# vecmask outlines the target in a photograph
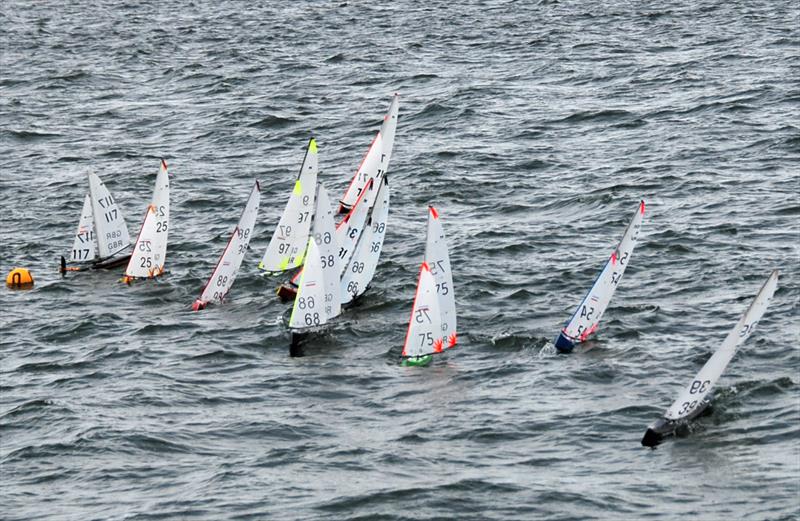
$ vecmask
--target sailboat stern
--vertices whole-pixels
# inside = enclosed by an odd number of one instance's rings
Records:
[[[282,302],[290,302],[295,300],[297,293],[297,285],[291,281],[287,281],[282,284],[276,288],[276,294],[281,301]]]
[[[207,306],[207,302],[205,302],[199,299],[198,299],[193,302],[192,306],[192,310],[195,311],[199,311],[205,309]]]
[[[433,357],[430,353],[425,355],[421,355],[406,357],[404,357],[401,363],[401,366],[407,366],[405,367],[416,366],[426,366],[431,363]]]
[[[554,344],[557,350],[561,352],[566,353],[572,352],[575,346],[575,342],[568,336],[562,330],[554,341]]]
[[[661,418],[648,427],[640,443],[644,446],[653,448],[662,442],[664,438],[673,434],[678,426],[678,422],[666,419],[667,418]]]

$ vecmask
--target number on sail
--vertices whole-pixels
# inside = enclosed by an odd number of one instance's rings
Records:
[[[166,162],[162,160],[159,172],[157,176],[151,204],[147,208],[141,229],[137,238],[125,275],[129,278],[151,278],[161,275],[164,270],[168,238],[169,216],[169,176]]]
[[[306,244],[308,240],[315,203],[315,194],[318,172],[318,158],[316,140],[312,137],[309,142],[303,162],[292,192],[265,253],[258,267],[269,273],[277,273],[296,268],[303,264]]]
[[[583,342],[597,330],[600,321],[609,304],[618,284],[622,277],[627,266],[629,258],[636,246],[645,210],[645,202],[641,201],[634,216],[625,231],[622,238],[601,271],[591,288],[566,324],[556,341],[556,348],[571,349],[574,343]]]
[[[369,211],[374,197],[373,180],[369,180],[350,211],[339,224],[336,230],[335,237],[336,243],[339,249],[337,254],[339,258],[340,276],[343,276],[349,264],[365,226]]]
[[[89,195],[85,195],[81,216],[75,236],[70,256],[71,261],[85,262],[94,260],[97,256],[97,244],[95,238],[91,200]]]
[[[120,209],[108,190],[96,174],[90,173],[89,178],[90,195],[94,226],[94,234],[97,247],[99,260],[108,259],[130,245],[130,239],[126,223]]]
[[[456,315],[453,282],[448,250],[444,233],[437,210],[433,206],[429,206],[425,259],[435,280],[442,318],[442,336],[446,346],[450,349],[457,344]]]
[[[778,270],[771,273],[746,311],[718,348],[687,387],[683,389],[678,397],[665,414],[665,418],[669,420],[679,420],[691,414],[706,398],[735,354],[737,350],[755,330],[754,325],[761,319],[773,297],[777,288],[778,276]]]
[[[250,241],[252,237],[260,202],[260,186],[255,182],[245,207],[224,251],[221,256],[199,299],[199,303],[196,307],[204,307],[207,302],[222,302],[231,288],[239,270]]]
[[[307,260],[303,269],[289,322],[290,329],[299,330],[319,326],[328,322],[328,317],[325,308],[325,283],[323,271],[320,259],[319,249],[313,238],[309,238],[307,249]]]
[[[384,164],[388,165],[388,158],[385,152],[383,136],[379,130],[370,146],[345,193],[341,201],[339,213],[343,213],[352,209],[353,206],[360,195],[365,189],[367,184],[371,179],[374,183],[380,175],[384,172]],[[396,127],[396,115],[393,123]],[[394,133],[392,129],[392,142]]]
[[[344,271],[341,281],[341,296],[343,305],[348,303],[365,292],[375,273],[380,257],[385,236],[389,210],[389,199],[390,195],[388,183],[385,177],[381,177],[380,184],[374,206],[369,212],[369,217],[349,266]]]
[[[439,306],[439,302],[436,292],[436,283],[427,263],[423,262],[421,266],[417,287],[402,354],[403,357],[416,357],[441,352],[443,348],[441,329],[441,312]]]

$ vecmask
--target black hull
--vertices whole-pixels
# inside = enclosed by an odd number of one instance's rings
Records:
[[[121,257],[106,259],[102,261],[92,264],[92,269],[110,269],[125,265],[129,262],[131,255],[132,254],[128,254]]]
[[[675,435],[676,431],[683,427],[687,426],[690,422],[702,415],[710,411],[709,407],[711,403],[709,399],[704,400],[698,408],[693,413],[686,417],[679,420],[670,420],[665,418],[661,418],[648,427],[641,441],[642,446],[654,448],[662,442],[666,437]]]

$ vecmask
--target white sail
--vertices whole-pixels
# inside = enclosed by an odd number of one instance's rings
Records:
[[[219,303],[223,302],[237,275],[252,236],[260,202],[260,188],[256,180],[252,189],[245,207],[224,251],[221,256],[199,299],[202,304],[213,301]]]
[[[456,315],[453,282],[448,250],[444,233],[437,210],[433,206],[429,206],[425,255],[425,261],[428,265],[435,279],[437,293],[441,310],[442,322],[442,334],[445,345],[450,349],[457,344]]]
[[[311,328],[325,324],[328,320],[325,308],[325,283],[322,265],[320,261],[319,250],[313,238],[308,238],[307,259],[302,272],[289,323],[290,329],[304,329]]]
[[[382,138],[382,151],[381,162],[379,172],[379,176],[385,174],[388,170],[394,143],[399,111],[399,94],[395,93],[392,98],[389,109],[386,114],[380,130],[380,134]]]
[[[431,273],[427,263],[423,262],[420,269],[420,273],[413,306],[402,354],[405,357],[416,357],[441,352],[443,348],[441,329],[441,313],[438,298],[436,294],[436,283],[434,277]]]
[[[349,212],[339,224],[335,234],[336,243],[339,249],[338,252],[340,272],[340,278],[348,265],[366,225],[367,218],[374,199],[373,181],[371,178]]]
[[[341,281],[341,292],[342,304],[346,304],[365,292],[375,273],[380,257],[385,235],[388,218],[390,193],[387,179],[381,176],[380,183],[374,206],[370,211],[370,216],[364,231],[349,264],[344,271]]]
[[[108,190],[96,174],[90,173],[89,178],[90,195],[94,222],[94,229],[98,250],[98,255],[101,260],[111,257],[130,245],[130,239],[128,229],[121,210]]]
[[[318,188],[314,220],[312,234],[318,249],[323,275],[325,292],[324,299],[326,316],[328,320],[339,315],[341,311],[341,298],[339,290],[339,277],[340,271],[338,253],[338,248],[335,238],[335,221],[327,190],[320,184]]]
[[[166,162],[162,159],[160,169],[157,176],[151,203],[148,207],[128,265],[124,276],[131,278],[150,278],[161,275],[164,270],[168,238],[169,216],[169,176]]]
[[[91,200],[88,194],[85,197],[80,219],[73,244],[70,256],[70,261],[75,261],[82,262],[95,260],[97,256],[97,245],[94,231],[93,216]]]
[[[777,288],[778,276],[778,270],[774,270],[771,274],[739,321],[726,337],[722,344],[706,363],[687,387],[682,390],[678,398],[665,413],[665,418],[669,420],[679,420],[688,416],[701,404],[718,380],[740,345],[744,343],[754,331],[757,324],[766,310]]]
[[[270,242],[258,267],[269,273],[277,273],[289,270],[302,265],[311,225],[315,203],[314,198],[317,183],[318,169],[318,158],[316,140],[312,137],[309,142],[302,166],[291,195]]]
[[[378,132],[350,184],[341,201],[340,213],[351,209],[369,181],[377,179],[381,166],[381,158],[384,157],[383,140],[380,132]]]
[[[609,304],[618,284],[622,277],[637,243],[645,210],[645,202],[641,201],[634,216],[626,229],[620,242],[601,271],[593,285],[561,332],[565,336],[572,342],[581,342],[597,330],[600,321]]]

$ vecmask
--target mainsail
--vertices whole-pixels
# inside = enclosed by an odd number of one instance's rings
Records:
[[[312,232],[313,239],[317,246],[318,250],[324,283],[324,297],[326,318],[330,319],[341,314],[341,297],[339,291],[339,278],[340,270],[339,266],[338,247],[335,240],[335,221],[327,191],[321,183],[318,187],[314,221]]]
[[[208,302],[223,302],[237,275],[252,236],[260,202],[260,187],[256,180],[252,189],[245,207],[224,251],[203,290],[199,299],[195,303],[193,307],[196,310],[204,308]]]
[[[94,226],[95,239],[97,243],[99,261],[106,259],[118,253],[130,245],[130,239],[127,227],[121,210],[108,190],[96,174],[89,173],[89,187]]]
[[[439,306],[439,302],[436,292],[436,283],[427,263],[423,262],[420,268],[419,278],[402,354],[406,358],[417,358],[441,352],[443,348],[441,320],[441,312]]]
[[[97,249],[97,244],[94,231],[93,216],[91,200],[88,194],[85,197],[80,219],[70,255],[70,261],[82,262],[95,260],[98,254]]]
[[[719,347],[687,387],[683,389],[679,396],[665,414],[665,418],[669,420],[679,420],[691,415],[695,409],[706,397],[718,380],[737,350],[749,337],[753,333],[758,322],[766,310],[777,288],[778,276],[778,270],[774,270],[771,274],[758,293],[746,311]]]
[[[390,194],[387,177],[380,177],[380,184],[374,205],[370,211],[368,221],[349,264],[344,271],[341,281],[341,288],[342,304],[347,304],[365,292],[375,273],[380,257],[385,236],[388,218]]]
[[[316,140],[312,137],[309,142],[300,172],[296,181],[291,195],[270,242],[258,267],[268,273],[278,273],[293,269],[302,265],[306,246],[313,216],[315,194],[318,172],[318,160]]]
[[[754,331],[772,299],[777,288],[779,270],[774,270],[740,319],[724,340],[722,344],[707,361],[688,386],[681,391],[678,397],[661,418],[649,426],[641,442],[643,446],[654,447],[666,436],[673,434],[679,426],[684,424],[699,416],[706,408],[710,401],[712,390],[739,347],[745,342]]]
[[[637,243],[645,210],[645,202],[641,201],[634,216],[625,231],[621,240],[606,263],[589,291],[581,302],[556,339],[555,345],[558,349],[571,350],[575,343],[583,342],[597,330],[600,321],[624,273],[634,249]]]
[[[298,289],[289,322],[290,329],[297,330],[303,330],[323,325],[329,320],[325,307],[325,283],[323,270],[320,258],[319,249],[312,237],[308,239],[307,260],[301,275]]]
[[[456,315],[453,282],[448,250],[443,229],[437,211],[433,206],[429,206],[425,255],[425,261],[429,267],[431,273],[434,277],[442,316],[442,334],[445,344],[449,349],[457,344]]]
[[[339,213],[345,213],[351,209],[363,189],[370,179],[376,180],[387,172],[392,153],[397,124],[399,105],[399,95],[395,94],[393,97],[380,129],[363,159],[340,202]]]
[[[336,243],[339,249],[338,252],[340,272],[341,277],[349,264],[365,226],[368,215],[374,199],[373,180],[370,179],[356,201],[354,205],[338,226],[335,233],[335,237]]]
[[[141,229],[134,247],[129,263],[125,272],[125,282],[129,281],[134,278],[152,278],[163,274],[166,256],[169,221],[169,176],[166,162],[162,159],[160,169],[156,181],[151,204],[147,208]]]

